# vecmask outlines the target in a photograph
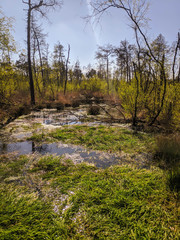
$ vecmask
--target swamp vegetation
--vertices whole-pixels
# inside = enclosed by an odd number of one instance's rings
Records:
[[[180,157],[178,136],[164,140],[162,134],[133,130],[129,124],[109,123],[107,114],[99,114],[96,120],[89,113],[89,107],[84,105],[77,108],[68,108],[64,110],[46,109],[22,116],[9,124],[0,132],[3,142],[0,147],[1,152],[0,159],[1,203],[0,210],[0,239],[143,239],[179,239],[179,174],[178,170]],[[32,144],[31,150],[22,156],[21,151],[26,149],[24,143]],[[58,125],[63,122],[64,116],[68,122],[68,111],[72,119],[69,123]],[[51,149],[52,144],[57,144],[54,152],[48,152],[48,145]],[[10,149],[11,143],[17,144],[23,148]],[[72,116],[80,112],[79,119],[75,120]],[[48,111],[49,121],[45,118]],[[104,121],[106,115],[106,122],[100,121],[101,117]]]
[[[55,8],[63,2],[55,0],[28,0],[22,2],[27,8],[27,50],[21,50],[17,56],[16,45],[13,35],[13,19],[6,17],[0,10],[0,174],[0,240],[35,240],[52,239],[56,240],[95,239],[109,240],[140,239],[180,239],[180,78],[180,32],[174,37],[175,41],[170,46],[161,34],[152,40],[146,37],[144,27],[146,8],[145,1],[115,1],[91,1],[92,17],[97,17],[111,8],[117,8],[129,17],[135,36],[135,42],[121,41],[119,46],[106,45],[98,47],[95,57],[97,61],[96,70],[90,65],[83,71],[78,60],[74,65],[70,65],[71,48],[69,44],[67,53],[64,46],[59,42],[55,44],[53,52],[49,54],[48,44],[40,23],[39,16],[46,16],[47,10],[51,7]]]

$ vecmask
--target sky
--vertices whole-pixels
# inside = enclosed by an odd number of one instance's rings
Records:
[[[69,43],[71,47],[70,60],[72,65],[79,59],[81,67],[86,66],[90,63],[95,67],[95,52],[99,44],[101,46],[109,43],[115,46],[119,46],[120,41],[127,39],[130,43],[134,43],[134,35],[128,24],[129,23],[126,17],[120,9],[112,9],[100,19],[100,22],[95,24],[87,23],[84,17],[90,13],[90,8],[87,4],[92,0],[64,0],[61,9],[56,9],[56,11],[51,11],[48,15],[49,21],[43,20],[44,21],[39,20],[43,25],[44,33],[48,33],[47,40],[49,44],[51,53],[54,46],[58,41],[67,49]],[[166,40],[170,44],[176,40],[177,34],[180,29],[180,0],[150,0],[150,6],[148,16],[151,19],[148,27],[146,31],[148,36],[151,40],[157,37],[160,33],[163,34]],[[14,30],[13,35],[17,44],[17,49],[21,50],[26,48],[25,42],[26,36],[26,11],[22,10],[27,7],[22,2],[22,0],[0,0],[0,5],[5,15],[9,17],[14,17],[15,20],[14,25]]]

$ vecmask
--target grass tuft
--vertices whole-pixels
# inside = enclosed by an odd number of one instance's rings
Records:
[[[165,169],[167,178],[167,182],[171,190],[179,191],[180,189],[180,135],[176,134],[176,135],[163,136],[159,136],[157,139],[157,145],[156,152],[155,156],[161,167],[162,165],[164,169]]]

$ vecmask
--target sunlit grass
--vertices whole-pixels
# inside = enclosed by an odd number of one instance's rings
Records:
[[[112,152],[119,152],[123,151],[129,153],[136,153],[147,152],[152,151],[154,144],[154,138],[152,135],[143,133],[135,133],[129,130],[123,128],[107,127],[103,126],[93,127],[87,126],[76,126],[70,127],[66,126],[62,128],[56,130],[49,134],[45,135],[39,134],[35,134],[29,139],[35,141],[44,141],[47,135],[51,137],[51,141],[61,141],[67,143],[71,143],[85,146],[92,149],[98,150],[102,150]]]
[[[38,158],[35,154],[30,157],[26,156],[13,159],[13,157],[4,158],[0,158],[1,174],[0,199],[0,239],[64,239],[139,239],[179,239],[178,216],[178,203],[176,194],[172,194],[166,185],[165,177],[163,171],[155,168],[151,170],[140,169],[136,169],[131,166],[116,166],[106,169],[100,169],[83,163],[75,165],[69,160],[65,160],[59,157],[47,156]],[[21,181],[9,181],[6,179],[16,179],[17,175]],[[15,162],[17,166],[15,171],[14,168]]]

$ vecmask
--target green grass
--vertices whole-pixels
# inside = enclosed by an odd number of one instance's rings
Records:
[[[14,157],[6,157],[0,156],[0,182],[9,177],[17,177],[24,172],[22,172],[24,166],[27,161],[27,158],[23,156],[19,157],[20,158]]]
[[[62,222],[57,219],[57,215],[53,213],[51,204],[43,201],[32,194],[28,194],[25,189],[18,188],[15,190],[11,187],[7,186],[1,189],[0,198],[0,239],[4,240],[29,239],[34,239],[38,240],[47,239],[65,239],[63,237],[67,231],[67,227]]]
[[[179,239],[178,212],[178,208],[177,193],[172,194],[166,184],[165,177],[162,171],[155,168],[151,170],[138,169],[128,166],[116,166],[106,169],[101,169],[83,164],[74,165],[71,161],[58,157],[46,156],[39,158],[34,155],[30,157],[24,156],[13,159],[13,157],[5,158],[1,156],[0,163],[1,168],[0,203],[0,239],[15,239],[60,239],[64,240],[79,239],[124,239]],[[6,181],[18,177],[22,181]],[[41,190],[40,196],[37,189]],[[16,170],[13,169],[16,162]]]
[[[38,128],[42,127],[42,124],[40,123],[34,123],[31,125],[22,125],[23,129],[26,131],[40,129]]]
[[[123,151],[129,153],[140,153],[150,151],[152,151],[154,144],[154,138],[152,135],[143,133],[133,133],[132,131],[122,128],[109,127],[101,126],[96,127],[84,126],[76,126],[70,127],[66,126],[56,130],[48,135],[52,138],[51,141],[61,141],[67,143],[71,143],[79,145],[83,145],[87,147],[92,149],[99,150],[114,152],[119,152]],[[47,138],[47,135],[41,135],[35,134],[28,140],[38,141],[40,142]]]

